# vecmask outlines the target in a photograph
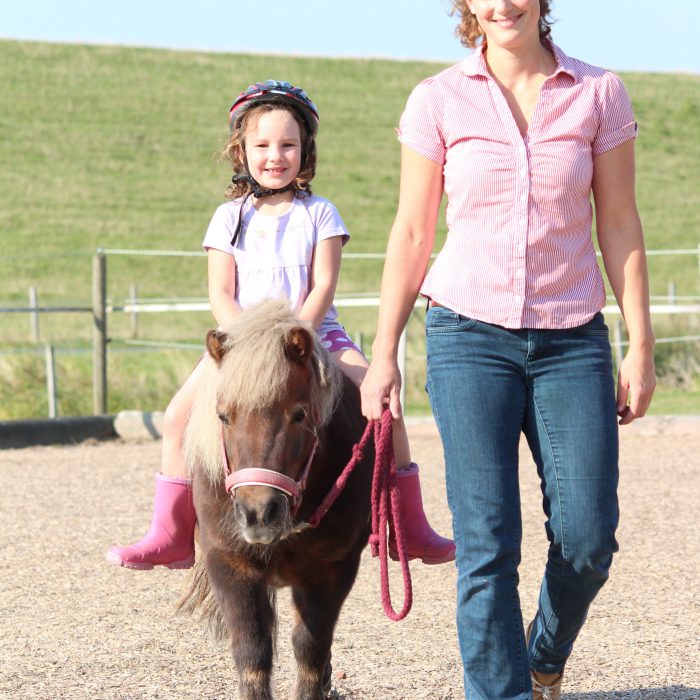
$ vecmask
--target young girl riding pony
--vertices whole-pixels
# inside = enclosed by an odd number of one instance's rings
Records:
[[[299,318],[310,323],[343,372],[359,386],[369,366],[340,323],[333,302],[341,261],[341,249],[350,236],[333,203],[312,193],[310,185],[316,170],[316,136],[319,119],[318,110],[303,90],[278,80],[253,84],[234,100],[229,117],[230,137],[222,155],[232,163],[234,175],[225,195],[228,200],[215,211],[202,244],[208,254],[208,287],[212,313],[220,327],[225,328],[241,310],[266,298],[286,297]],[[131,569],[151,569],[158,564],[172,569],[192,567],[194,560],[194,530],[196,518],[181,444],[204,365],[212,359],[205,355],[167,406],[164,416],[161,472],[156,475],[154,507],[150,529],[143,539],[132,545],[110,547],[106,560]],[[417,465],[411,462],[408,440],[402,417],[394,421],[393,432],[408,556],[432,565],[454,560],[455,543],[434,533],[424,514]],[[392,540],[389,549],[396,556]]]

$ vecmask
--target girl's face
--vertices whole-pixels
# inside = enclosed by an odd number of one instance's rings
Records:
[[[540,5],[539,0],[471,0],[468,4],[470,9],[475,15],[489,45],[496,45],[503,48],[513,49],[523,45],[536,37],[539,43],[539,31]]]
[[[292,183],[297,176],[301,167],[302,150],[301,135],[298,123],[289,111],[282,109],[276,109],[272,111],[262,112],[257,119],[252,119],[245,132],[245,153],[250,174],[263,188],[274,189],[282,188]]]

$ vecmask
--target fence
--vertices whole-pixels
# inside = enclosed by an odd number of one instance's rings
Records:
[[[207,254],[200,252],[166,251],[108,250],[98,249],[92,260],[92,306],[40,306],[35,287],[29,289],[29,305],[25,307],[0,307],[0,313],[25,313],[29,315],[32,339],[38,343],[40,338],[40,315],[46,313],[83,313],[92,315],[92,360],[93,414],[107,413],[108,385],[107,367],[108,321],[109,314],[120,313],[130,314],[132,319],[132,334],[138,335],[139,313],[177,313],[209,310],[209,301],[200,299],[139,300],[137,286],[132,284],[128,300],[121,304],[109,303],[107,296],[107,255],[127,255],[201,257]],[[671,282],[667,296],[652,296],[651,315],[700,314],[700,296],[678,296]],[[44,347],[47,383],[48,411],[50,417],[55,417],[57,412],[56,393],[55,352],[51,344]],[[609,316],[617,316],[613,328],[612,346],[617,364],[622,360],[624,345],[620,308],[611,303],[602,310]],[[349,298],[335,298],[335,305],[340,308],[370,308],[379,306],[379,296],[356,296]],[[700,277],[700,244],[697,249],[661,250],[647,250],[647,256],[678,255],[694,255],[698,257],[698,272]],[[405,377],[407,336],[404,330],[399,347],[399,362],[402,375]],[[657,343],[699,341],[700,335],[657,338]],[[191,344],[139,341],[142,346],[194,348]],[[384,254],[363,253],[347,253],[343,259],[384,259]],[[424,302],[416,301],[415,308],[423,306]]]

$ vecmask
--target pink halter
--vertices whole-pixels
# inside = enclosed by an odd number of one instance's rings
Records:
[[[246,468],[232,472],[226,449],[222,424],[221,434],[222,452],[222,458],[226,475],[225,484],[226,491],[234,498],[236,489],[243,486],[267,486],[280,491],[291,499],[292,506],[291,511],[295,515],[301,503],[302,496],[305,489],[312,462],[319,443],[318,435],[314,429],[314,441],[308,458],[299,480],[295,480],[285,475],[273,470],[262,468]]]

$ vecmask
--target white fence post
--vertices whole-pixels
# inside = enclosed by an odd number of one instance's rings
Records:
[[[31,338],[34,343],[38,343],[40,338],[39,325],[39,314],[37,310],[38,306],[38,298],[37,291],[35,286],[31,286],[29,289],[29,307],[34,310],[30,312],[29,316],[30,318],[30,324]]]
[[[615,320],[614,331],[614,340],[613,344],[615,355],[616,364],[618,371],[623,359],[622,332],[622,322],[619,318]]]
[[[48,418],[54,418],[57,416],[57,396],[56,389],[55,366],[55,354],[54,347],[50,344],[45,345],[45,355],[46,375],[47,387],[48,409]]]

